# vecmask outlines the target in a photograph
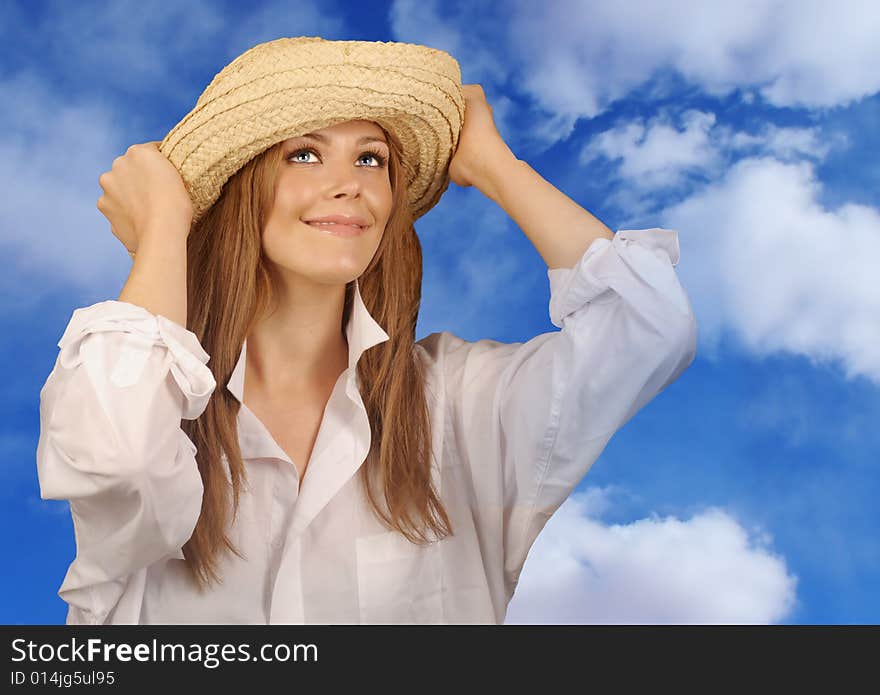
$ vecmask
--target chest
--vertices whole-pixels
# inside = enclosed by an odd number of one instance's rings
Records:
[[[300,399],[295,402],[268,402],[257,399],[247,405],[261,421],[275,441],[291,460],[296,468],[301,485],[305,475],[323,417],[326,404],[326,398]]]

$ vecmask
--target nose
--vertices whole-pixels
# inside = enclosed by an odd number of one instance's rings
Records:
[[[342,160],[328,163],[325,168],[327,180],[326,189],[334,198],[344,195],[355,195],[359,192],[361,184],[358,178],[356,169],[350,162]]]

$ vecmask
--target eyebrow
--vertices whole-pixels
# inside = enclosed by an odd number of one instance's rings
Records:
[[[369,142],[380,142],[388,145],[387,141],[384,137],[370,136],[363,136],[357,140],[355,144],[358,145]],[[329,140],[326,136],[316,133],[308,133],[297,137],[313,139],[326,144]]]

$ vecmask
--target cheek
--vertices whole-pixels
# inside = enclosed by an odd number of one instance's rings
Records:
[[[287,209],[299,206],[319,193],[319,189],[312,177],[301,175],[305,172],[298,172],[291,168],[283,170],[278,176],[275,185],[275,206]]]
[[[393,195],[389,186],[377,189],[374,195],[374,207],[377,211],[377,215],[381,210],[381,214],[386,221],[390,215],[391,209],[393,202]]]
[[[264,225],[261,236],[261,245],[265,253],[273,257],[283,254],[294,245],[302,243],[303,232],[298,229],[296,211],[281,204],[276,204]]]
[[[278,234],[276,230],[276,223],[270,219],[264,228],[261,237],[261,246],[264,255],[271,259],[275,258],[277,250],[279,246],[278,238]]]

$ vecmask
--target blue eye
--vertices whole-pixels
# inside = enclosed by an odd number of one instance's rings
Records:
[[[369,149],[360,154],[359,160],[368,155],[374,158],[378,162],[378,166],[369,166],[366,168],[384,168],[387,162],[387,158],[379,151],[374,149]],[[299,155],[306,153],[318,154],[316,150],[312,148],[301,148],[290,153],[287,158],[289,160]],[[299,163],[310,163],[301,160]]]
[[[289,159],[296,156],[305,153],[313,152],[312,151],[307,149],[303,149],[298,151],[291,153],[288,158]]]
[[[381,168],[385,166],[386,162],[386,157],[382,155],[380,151],[374,149],[370,149],[361,154],[361,158],[365,155],[369,155],[375,158],[379,166],[376,168]]]

